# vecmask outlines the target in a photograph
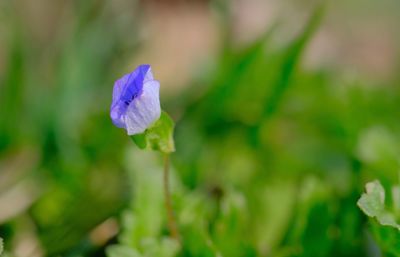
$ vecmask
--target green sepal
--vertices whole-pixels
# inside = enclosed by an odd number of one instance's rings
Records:
[[[159,119],[151,126],[147,129],[143,133],[131,136],[132,139],[135,143],[140,149],[150,149],[158,151],[165,153],[170,153],[175,151],[175,147],[173,138],[174,124],[173,120],[169,116],[166,112],[162,111]]]
[[[147,144],[146,140],[146,136],[145,135],[146,131],[143,133],[130,136],[131,138],[137,146],[141,149],[145,149]]]

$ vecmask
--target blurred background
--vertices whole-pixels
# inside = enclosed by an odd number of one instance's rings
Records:
[[[379,178],[387,191],[387,209],[396,217],[400,217],[400,190],[399,186],[400,140],[400,2],[396,0],[299,1],[281,0],[111,0],[0,0],[0,237],[4,239],[5,257],[96,256],[120,257],[159,256],[400,256],[398,231],[366,217],[356,205],[366,182]],[[161,82],[161,105],[176,121],[175,139],[177,151],[172,155],[173,195],[174,207],[183,239],[181,247],[168,237],[161,189],[162,177],[162,161],[157,153],[139,151],[124,131],[113,126],[109,117],[113,82],[142,63],[151,63],[155,77]]]

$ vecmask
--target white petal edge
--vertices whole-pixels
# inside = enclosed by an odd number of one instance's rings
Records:
[[[151,80],[146,82],[143,86],[142,94],[132,101],[127,110],[125,117],[125,122],[128,135],[133,135],[142,133],[151,125],[158,120],[161,114],[161,110],[159,98],[159,82],[155,80]]]

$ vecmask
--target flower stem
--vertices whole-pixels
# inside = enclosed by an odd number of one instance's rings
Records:
[[[169,229],[171,236],[177,240],[180,240],[180,238],[175,219],[172,207],[172,203],[170,190],[169,185],[169,163],[170,163],[168,154],[164,154],[164,174],[163,179],[164,185],[165,205],[167,214],[168,224]]]

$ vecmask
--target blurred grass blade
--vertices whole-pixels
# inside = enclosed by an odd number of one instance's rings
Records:
[[[19,33],[19,28],[17,27],[10,43],[11,50],[8,57],[8,62],[6,74],[3,80],[4,84],[0,88],[0,150],[6,147],[14,139],[18,138],[16,132],[19,115],[17,114],[21,112],[22,95],[25,71],[24,70],[24,42]]]
[[[260,58],[264,58],[263,51],[266,43],[271,37],[275,31],[277,23],[268,29],[268,31],[253,43],[240,51],[236,52],[229,47],[226,49],[222,49],[222,54],[218,72],[215,76],[216,77],[209,91],[200,101],[200,108],[196,109],[198,115],[207,115],[205,121],[210,124],[216,121],[220,120],[223,110],[229,100],[230,102],[232,94],[244,83],[241,83],[244,77],[249,73]]]
[[[289,86],[297,64],[307,44],[321,23],[323,15],[323,6],[319,6],[315,11],[309,20],[305,28],[301,34],[294,41],[287,50],[286,56],[283,62],[281,73],[278,77],[277,81],[269,97],[265,103],[263,110],[263,120],[268,119],[276,110],[278,106],[282,99],[283,95]]]

